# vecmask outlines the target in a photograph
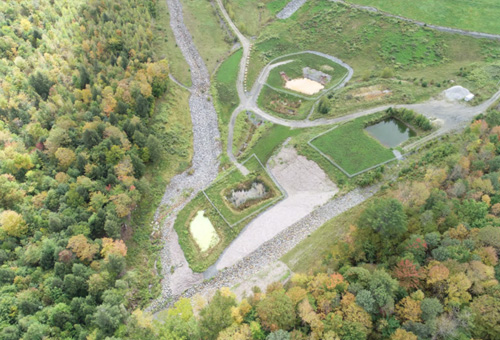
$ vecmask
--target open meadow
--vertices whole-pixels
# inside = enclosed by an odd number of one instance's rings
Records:
[[[217,66],[228,54],[234,42],[234,35],[225,24],[218,13],[215,3],[204,0],[182,0],[185,22],[193,38],[195,45],[204,61],[209,72],[213,72]]]

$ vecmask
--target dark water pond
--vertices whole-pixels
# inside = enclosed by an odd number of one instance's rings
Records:
[[[381,142],[385,147],[393,148],[397,146],[403,142],[416,135],[416,132],[410,128],[400,121],[393,118],[388,118],[378,123],[367,127],[364,129],[373,137]]]

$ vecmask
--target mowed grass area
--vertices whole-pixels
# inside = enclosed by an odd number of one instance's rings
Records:
[[[155,44],[158,47],[157,52],[160,58],[166,57],[168,61],[171,73],[175,78],[188,87],[192,85],[189,67],[182,54],[181,50],[177,45],[172,31],[170,25],[170,18],[167,6],[165,1],[159,1],[157,4],[158,7],[157,16],[155,20],[155,30],[154,34]]]
[[[271,70],[267,82],[270,85],[277,88],[284,88],[284,82],[279,72],[285,72],[290,79],[301,78],[303,77],[303,68],[308,67],[325,73],[331,76],[331,79],[328,83],[324,84],[326,91],[330,87],[339,83],[348,73],[347,69],[329,59],[310,53],[304,53],[300,54],[281,58],[274,62],[277,63],[284,61],[292,60],[292,62],[282,65]]]
[[[352,175],[363,170],[394,158],[392,151],[386,148],[373,138],[368,135],[364,130],[366,118],[363,117],[339,126],[328,132],[312,140],[311,143],[335,162],[348,173]]]
[[[185,24],[193,38],[194,43],[205,63],[209,72],[214,71],[217,65],[229,52],[233,42],[229,32],[222,27],[219,19],[214,8],[210,2],[205,0],[182,0],[184,19]]]
[[[252,172],[244,177],[237,169],[233,168],[220,175],[218,180],[203,192],[198,193],[179,213],[175,222],[174,227],[179,237],[179,242],[191,269],[197,272],[202,272],[215,263],[222,252],[239,233],[249,220],[249,217],[258,212],[264,210],[273,203],[279,200],[282,194],[264,169],[255,157],[251,157],[244,165]],[[205,251],[201,250],[189,230],[190,224],[200,210],[203,210],[215,229],[220,240],[216,245]],[[233,208],[225,197],[230,194],[232,189],[246,189],[255,180],[264,184],[269,193],[261,200],[256,200],[240,209]]]
[[[405,0],[347,0],[351,3],[375,7],[389,13],[398,15],[431,24],[487,33],[500,34],[500,3],[496,0],[421,0],[417,2],[413,2]]]
[[[205,192],[207,196],[228,222],[233,225],[249,217],[281,196],[281,193],[260,163],[255,157],[251,157],[243,164],[251,173],[244,177],[239,170],[235,169],[231,171],[210,186]],[[243,206],[239,208],[235,207],[227,200],[233,190],[246,190],[250,189],[251,184],[256,181],[263,183],[268,194],[261,199],[252,201],[247,207]]]
[[[500,42],[484,39],[478,39],[452,34],[446,34],[383,16],[375,13],[353,9],[345,5],[324,0],[309,0],[290,19],[274,21],[264,28],[251,55],[248,77],[249,87],[254,82],[262,68],[270,61],[285,54],[308,50],[320,51],[339,58],[354,68],[354,75],[349,85],[385,80],[384,70],[388,69],[391,74],[387,77],[407,84],[411,92],[411,87],[418,88],[427,97],[438,94],[453,80],[455,84],[464,84],[482,100],[494,94],[499,78],[488,70],[492,62],[500,59]],[[407,101],[415,102],[419,98],[411,97]],[[465,67],[470,72],[461,72]]]
[[[242,50],[240,49],[229,56],[219,67],[216,72],[215,79],[216,98],[218,103],[218,113],[222,124],[227,125],[229,122],[232,111],[236,108],[239,102],[238,93],[237,94],[236,84],[240,61],[242,56]]]

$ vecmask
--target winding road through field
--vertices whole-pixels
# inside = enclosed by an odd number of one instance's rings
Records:
[[[209,96],[210,78],[203,60],[198,52],[184,23],[180,0],[166,0],[170,13],[170,23],[177,43],[191,69],[192,85],[189,103],[193,126],[194,155],[191,169],[174,177],[166,188],[164,196],[155,216],[158,225],[161,229],[165,245],[161,253],[162,269],[162,295],[151,304],[147,310],[156,312],[169,306],[181,296],[192,296],[197,293],[209,294],[222,286],[232,286],[277,260],[310,233],[335,216],[359,204],[370,197],[377,191],[378,187],[358,189],[329,201],[319,207],[309,207],[299,220],[291,221],[291,226],[283,226],[282,231],[263,240],[261,245],[225,261],[208,274],[212,279],[204,282],[204,275],[192,272],[179,245],[177,235],[173,228],[173,224],[179,211],[201,190],[207,187],[217,176],[221,150],[219,141],[220,137],[217,122],[217,115]],[[408,147],[408,149],[444,133],[461,128],[476,115],[483,112],[500,98],[500,90],[488,100],[474,107],[458,103],[435,99],[420,104],[400,105],[388,105],[358,112],[338,118],[311,120],[288,120],[276,117],[264,111],[257,106],[258,96],[267,79],[269,72],[276,64],[270,63],[262,70],[255,84],[249,92],[245,92],[244,83],[247,63],[251,50],[251,43],[236,27],[225,10],[221,0],[216,1],[225,19],[240,41],[243,48],[243,53],[237,79],[237,88],[240,104],[233,112],[230,120],[226,153],[230,159],[244,174],[247,170],[238,162],[232,152],[233,132],[237,115],[244,110],[252,111],[264,119],[273,123],[294,128],[302,128],[340,123],[381,111],[391,107],[403,107],[412,109],[432,119],[441,120],[441,128],[433,134]],[[343,86],[351,79],[354,70],[337,58],[315,51],[303,51],[320,55],[342,64],[348,69],[348,75],[336,88]],[[234,239],[233,244],[244,241],[245,232]],[[276,206],[269,208],[266,212],[276,208]]]

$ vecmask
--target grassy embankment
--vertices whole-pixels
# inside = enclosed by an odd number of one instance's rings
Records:
[[[223,146],[223,150],[226,150],[228,127],[232,113],[238,105],[239,101],[236,84],[240,61],[242,56],[242,50],[239,49],[232,54],[225,60],[221,63],[217,69],[214,77],[212,77],[212,92],[214,100],[214,105],[218,115],[219,128],[221,135],[221,141]],[[231,164],[225,152],[222,153],[221,160],[221,168],[225,168]]]
[[[188,87],[192,85],[189,66],[185,60],[180,49],[177,45],[170,25],[170,17],[165,0],[157,2],[158,10],[157,18],[155,20],[155,30],[154,34],[155,44],[157,47],[158,55],[162,57],[165,56],[169,63],[170,71],[175,78]]]
[[[157,259],[157,254],[163,245],[159,240],[151,243],[150,235],[152,231],[151,221],[163,195],[166,186],[172,177],[188,168],[192,157],[192,127],[188,105],[189,92],[170,82],[169,90],[162,98],[157,100],[151,126],[161,131],[164,138],[162,142],[169,146],[162,160],[155,164],[149,165],[146,169],[143,183],[149,187],[149,199],[141,201],[133,215],[134,232],[131,239],[127,240],[128,253],[127,264],[129,268],[145,268],[141,271],[140,289],[135,293],[141,296],[141,301],[147,301],[160,293],[159,277],[154,274],[154,264]],[[161,272],[161,264],[158,260],[156,271]],[[152,288],[147,287],[151,282]]]
[[[348,0],[348,2],[362,5],[375,7],[386,12],[424,22],[431,24],[468,30],[496,34],[500,34],[500,22],[498,19],[500,15],[500,4],[495,0],[482,0],[468,1],[446,0],[422,0],[417,2],[413,2],[402,0]]]
[[[294,272],[298,272],[305,273],[318,271],[322,266],[324,260],[327,255],[337,253],[337,248],[349,232],[349,227],[357,218],[367,205],[369,200],[355,207],[330,220],[320,227],[281,258],[282,261]]]

